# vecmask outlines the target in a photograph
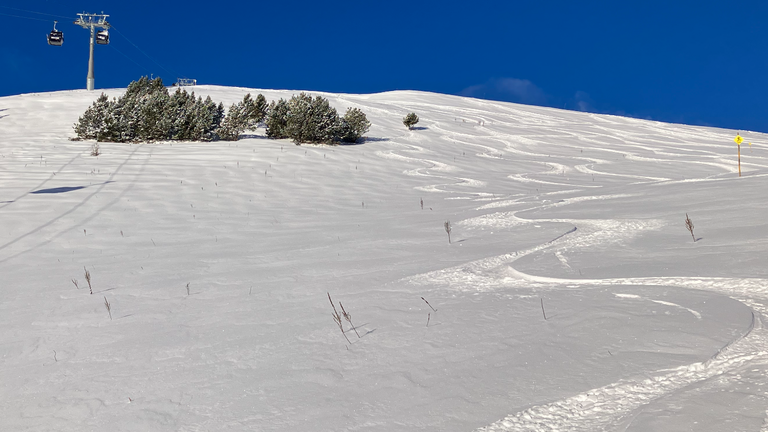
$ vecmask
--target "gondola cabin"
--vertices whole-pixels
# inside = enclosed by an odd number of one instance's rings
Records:
[[[108,30],[100,30],[96,35],[96,43],[101,45],[105,45],[109,44],[109,34]]]
[[[56,46],[61,46],[63,43],[63,32],[56,29],[56,25],[57,21],[55,21],[53,30],[47,35],[47,40],[49,45]]]

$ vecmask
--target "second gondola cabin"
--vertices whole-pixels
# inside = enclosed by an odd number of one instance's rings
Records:
[[[108,30],[102,30],[96,33],[96,43],[101,45],[105,45],[109,44],[109,34]]]
[[[63,43],[63,32],[56,29],[56,25],[57,21],[54,21],[54,27],[52,31],[47,35],[47,40],[49,45],[56,46],[61,46]]]

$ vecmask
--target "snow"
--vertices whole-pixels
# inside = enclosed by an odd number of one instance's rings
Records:
[[[267,140],[261,128],[237,142],[125,144],[100,143],[101,156],[90,156],[91,142],[70,141],[73,123],[99,94],[73,91],[0,97],[0,430],[247,431],[339,430],[356,431],[566,431],[741,430],[768,431],[768,334],[763,321],[768,311],[767,136],[746,131],[739,178],[733,131],[680,125],[410,91],[362,95],[321,93],[342,113],[348,106],[362,109],[373,124],[365,144],[345,146],[297,146],[286,140]],[[193,90],[228,106],[250,92],[274,100],[297,92],[197,85]],[[361,338],[344,322],[349,344],[333,321],[327,293],[350,313]],[[421,122],[410,132],[401,123],[406,113],[417,112]],[[695,243],[684,225],[686,212],[694,223]],[[91,274],[93,294],[89,293],[85,270]],[[451,244],[443,226],[451,221]]]

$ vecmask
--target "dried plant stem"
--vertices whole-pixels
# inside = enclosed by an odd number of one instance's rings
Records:
[[[422,300],[426,302],[425,303],[434,311],[437,312],[437,310],[433,307],[431,305],[424,297],[421,297]]]
[[[685,225],[691,234],[694,242],[696,242],[696,239],[694,233],[694,225],[686,212],[686,214]]]
[[[450,221],[449,220],[444,223],[445,232],[446,231],[448,235],[449,244],[451,244],[451,230],[452,230]]]
[[[78,290],[79,288],[79,284],[77,280],[73,278],[72,280],[71,280],[74,285],[75,285]]]
[[[428,319],[426,325],[427,328],[429,325],[430,320],[431,316],[431,313],[428,313]]]
[[[110,320],[112,320],[111,309],[111,305],[108,301],[104,295],[104,303],[107,310],[109,314]]]
[[[540,298],[541,303],[541,307],[542,311],[545,321],[547,320],[547,317],[545,311],[543,302],[543,298]]]
[[[84,267],[85,274],[85,278],[88,284],[90,293],[91,295],[93,294],[91,282],[91,276],[89,271]]]
[[[340,306],[342,310],[342,314],[344,318],[348,321],[359,338],[360,338],[360,336],[351,320],[351,314],[347,313],[344,308],[342,303],[340,301]]]
[[[328,295],[329,301],[331,304],[334,312],[332,315],[334,320],[348,343],[352,344],[351,343],[347,337],[343,329],[342,321],[341,317],[338,313],[332,301],[331,297],[329,293],[327,293]]]

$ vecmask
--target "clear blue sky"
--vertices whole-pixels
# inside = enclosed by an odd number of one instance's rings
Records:
[[[246,1],[186,2],[162,0],[105,1],[0,0],[0,96],[86,87],[89,32],[72,24],[77,12],[105,12],[115,28],[110,46],[96,46],[96,88],[123,87],[140,76],[154,74],[170,85],[179,76],[198,79],[198,83],[246,87],[364,93],[401,89],[412,89],[604,113],[619,114],[664,121],[768,132],[767,1],[756,1],[470,1],[334,1]],[[28,11],[61,16],[58,27],[66,35],[63,47],[49,47],[44,39],[56,18]]]

